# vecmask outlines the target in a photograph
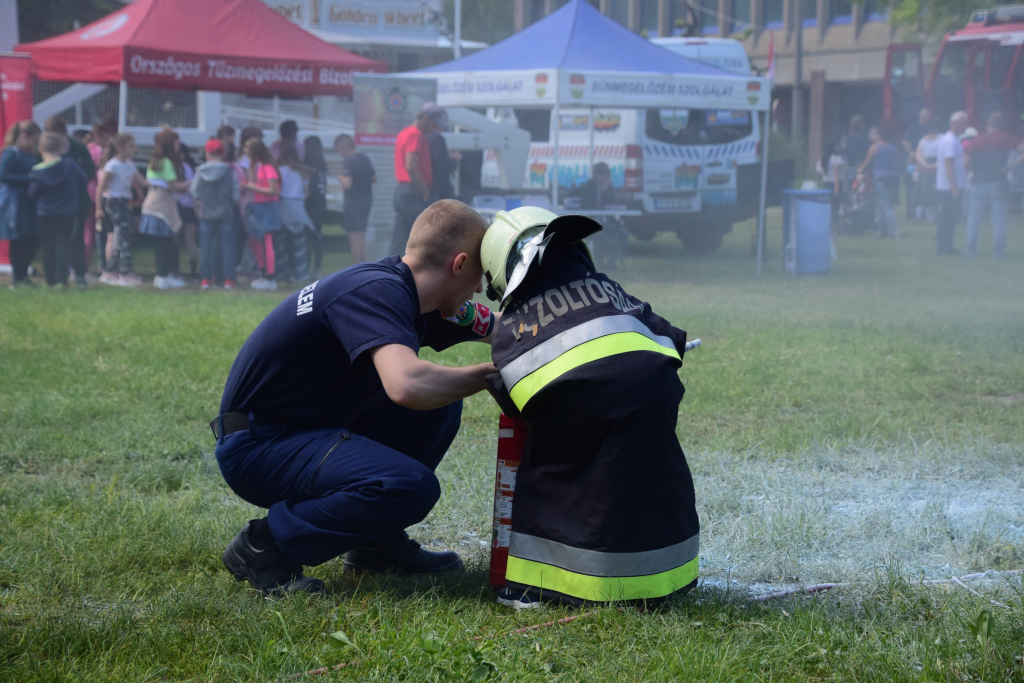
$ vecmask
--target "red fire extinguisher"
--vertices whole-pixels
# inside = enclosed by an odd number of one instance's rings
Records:
[[[526,423],[522,418],[514,418],[501,414],[499,421],[499,434],[497,452],[497,460],[489,580],[491,586],[504,587],[511,527],[511,517],[517,470],[520,464],[528,430]]]

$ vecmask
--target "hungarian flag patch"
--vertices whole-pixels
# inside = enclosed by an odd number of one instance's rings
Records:
[[[468,301],[467,300],[454,316],[448,317],[445,319],[461,326],[472,326],[473,331],[482,336],[487,336],[490,320],[490,313],[489,308],[479,303]]]

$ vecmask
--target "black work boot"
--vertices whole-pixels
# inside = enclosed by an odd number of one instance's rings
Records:
[[[266,597],[280,597],[301,592],[318,593],[324,591],[324,583],[318,579],[303,576],[302,566],[289,561],[280,550],[270,533],[265,518],[248,522],[232,540],[222,554],[224,565],[237,580],[247,580]]]
[[[403,531],[373,546],[365,546],[349,551],[343,566],[344,571],[364,571],[374,573],[385,573],[389,572],[402,575],[430,574],[463,569],[463,562],[454,551],[434,552],[423,550],[418,542],[409,538],[407,532]]]

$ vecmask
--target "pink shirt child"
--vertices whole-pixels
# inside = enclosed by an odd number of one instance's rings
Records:
[[[271,179],[280,181],[280,177],[276,168],[270,164],[259,164],[257,168],[256,177],[256,185],[262,188],[269,188]],[[278,197],[259,193],[254,193],[253,201],[256,203],[264,203],[278,200]]]

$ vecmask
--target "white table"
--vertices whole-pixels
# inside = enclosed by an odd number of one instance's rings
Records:
[[[638,217],[643,215],[643,211],[628,209],[567,209],[564,207],[560,207],[552,212],[558,215],[584,215],[599,220],[603,218],[611,218],[620,219],[624,217]],[[488,208],[475,208],[479,213],[492,222],[496,214],[501,209]]]

